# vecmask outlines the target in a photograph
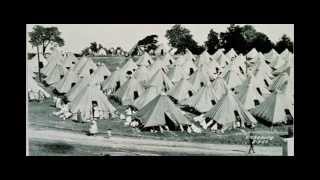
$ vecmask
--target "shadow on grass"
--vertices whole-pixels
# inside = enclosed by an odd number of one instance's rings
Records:
[[[44,150],[51,153],[59,153],[63,154],[68,153],[74,151],[74,147],[73,146],[66,143],[60,142],[58,143],[50,143],[41,145]]]

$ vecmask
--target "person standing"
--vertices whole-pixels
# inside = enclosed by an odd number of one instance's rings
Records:
[[[98,132],[97,122],[94,120],[93,119],[90,123],[89,131],[88,134],[89,136],[93,136],[97,134]]]
[[[250,133],[249,138],[249,144],[250,146],[248,154],[252,153],[251,152],[251,150],[254,154],[255,153],[254,148],[254,137],[253,133]]]

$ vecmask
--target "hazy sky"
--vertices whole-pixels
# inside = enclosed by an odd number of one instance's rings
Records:
[[[165,37],[165,32],[173,26],[173,24],[42,24],[42,26],[56,26],[61,31],[61,35],[65,42],[65,46],[61,49],[74,52],[79,52],[90,44],[90,43],[95,41],[107,48],[119,46],[128,51],[138,41],[148,35],[155,34],[159,36],[159,42],[167,45],[168,41]],[[293,42],[294,38],[294,24],[250,24],[254,26],[257,31],[265,33],[274,42],[278,41],[283,34],[287,34]],[[200,44],[202,44],[206,41],[209,30],[213,29],[217,32],[224,32],[230,24],[183,24],[184,27],[188,28],[196,41]],[[27,32],[32,31],[33,24],[27,24]],[[30,50],[29,42],[27,49]],[[29,40],[28,34],[26,39]]]

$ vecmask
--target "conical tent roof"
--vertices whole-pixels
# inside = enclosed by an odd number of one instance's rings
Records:
[[[271,80],[269,75],[268,72],[261,68],[262,69],[257,69],[254,73],[255,78],[257,83],[266,88],[269,88],[270,84],[271,86],[272,80]]]
[[[249,85],[252,86],[255,91],[256,92],[260,94],[261,92],[261,96],[265,97],[270,95],[271,94],[269,90],[266,87],[265,83],[258,79],[252,74],[251,73],[247,75],[247,77],[242,84],[238,86],[234,91],[238,93],[244,90],[246,90]]]
[[[284,122],[287,120],[285,110],[288,109],[293,118],[294,116],[294,111],[293,107],[288,98],[283,92],[276,90],[278,91],[273,92],[270,96],[266,98],[264,102],[255,108],[249,111],[253,114],[253,115],[273,124]]]
[[[219,77],[218,77],[213,81],[212,86],[213,90],[214,88],[215,96],[218,98],[216,99],[221,99],[228,90],[228,87],[223,78]]]
[[[248,81],[243,83],[236,91],[237,91],[237,96],[245,109],[251,109],[255,107],[255,101],[258,101],[260,104],[264,99],[264,98],[262,94],[260,94],[257,88],[257,86],[254,82],[253,80],[248,80]]]
[[[275,69],[277,69],[284,65],[286,61],[280,56],[278,56],[269,64],[270,66],[271,67]]]
[[[187,105],[196,109],[197,111],[202,112],[206,112],[210,110],[213,106],[214,103],[212,101],[213,99],[215,103],[216,101],[217,103],[218,99],[215,95],[215,93],[212,87],[210,86],[204,86],[194,95],[188,99],[185,100],[180,103],[183,105]]]
[[[68,56],[66,56],[64,60],[63,67],[67,69],[72,69],[79,60],[71,53],[69,53]]]
[[[293,106],[294,104],[294,88],[293,84],[290,80],[286,82],[278,89],[288,96],[288,98]]]
[[[271,78],[273,77],[272,73],[272,69],[270,67],[265,61],[266,60],[260,59],[259,58],[256,62],[256,66],[255,71],[260,71],[264,72],[267,76]]]
[[[201,84],[205,85],[209,85],[210,83],[210,79],[208,73],[205,71],[203,66],[201,66],[195,73],[191,75],[189,79],[188,79],[194,89],[197,90],[201,88]]]
[[[237,54],[233,48],[231,48],[226,54],[226,56],[230,59],[237,57]]]
[[[107,55],[105,49],[101,48],[101,50],[100,48],[97,54],[102,56],[106,56]]]
[[[168,66],[169,65],[173,64],[175,61],[175,59],[168,53],[167,53],[163,56],[164,57],[160,59],[164,62],[164,64]]]
[[[268,52],[269,53],[264,54],[265,60],[270,63],[274,61],[274,60],[280,55],[273,49]]]
[[[38,71],[38,55],[36,54],[32,59],[28,60],[27,59],[27,63],[29,70],[33,73],[37,73]],[[46,66],[48,62],[47,61],[40,52],[39,54],[39,58],[40,62],[42,62],[43,65]]]
[[[146,84],[148,86],[155,86],[163,91],[169,90],[173,88],[174,86],[170,79],[166,76],[162,70],[158,70],[157,73],[154,74],[151,78]]]
[[[237,120],[235,113],[235,110],[238,114],[241,121],[242,126],[243,128],[245,122],[252,123],[256,123],[256,119],[246,110],[244,109],[242,105],[236,97],[234,97],[233,93],[229,90],[217,103],[217,104],[206,113],[204,115],[205,118],[209,118],[214,120],[219,124],[223,125],[225,128],[229,128],[233,126],[233,125]]]
[[[207,66],[211,71],[209,72],[213,72],[216,73],[222,69],[218,62],[215,60],[210,61],[207,65]]]
[[[124,84],[125,83],[127,79],[125,75],[126,74],[122,72],[122,69],[118,69],[112,73],[110,77],[109,77],[101,83],[102,89],[105,90],[111,89],[113,92],[117,86],[117,82],[120,82],[120,86]]]
[[[109,77],[111,74],[111,73],[107,67],[103,64],[103,65],[98,66],[98,68],[94,71],[92,75],[92,79],[93,83],[97,84],[101,84],[105,79],[105,77]]]
[[[230,63],[230,59],[225,55],[222,53],[216,60],[219,64],[221,67],[225,67],[226,66]]]
[[[169,79],[174,83],[178,82],[179,81],[183,78],[186,78],[187,77],[183,71],[182,67],[180,66],[175,66],[171,68],[170,67],[168,74]]]
[[[98,107],[102,110],[104,119],[105,118],[109,118],[109,113],[113,113],[116,110],[105,95],[99,89],[99,88],[100,87],[87,85],[74,99],[70,104],[70,109],[72,113],[76,113],[79,111],[81,112],[81,116],[82,114],[86,120],[87,119],[91,118],[90,116],[90,112],[92,109],[92,101],[96,101],[98,103]]]
[[[144,66],[140,66],[134,74],[134,77],[140,82],[145,82],[149,80],[150,79],[150,75],[151,73],[149,69]]]
[[[88,60],[88,58],[86,57],[81,57],[80,59],[76,64],[72,70],[77,73],[79,73],[79,72],[84,65],[85,65]]]
[[[164,71],[164,72],[168,72],[168,69],[163,60],[162,62],[160,59],[157,59],[150,67],[149,69],[151,74],[153,75],[154,74],[160,69]]]
[[[186,51],[185,55],[184,55],[187,61],[190,60],[194,62],[196,59],[195,57],[189,49],[186,49]]]
[[[199,68],[201,65],[208,65],[206,64],[210,63],[211,59],[209,58],[211,58],[207,51],[203,51],[205,52],[201,53],[196,63]]]
[[[123,106],[124,105],[132,105],[135,99],[138,98],[144,91],[144,89],[142,85],[134,78],[129,78],[124,84],[124,85],[120,87],[121,88],[117,90],[114,95],[115,97],[119,98]],[[138,96],[135,98],[135,94],[136,92]]]
[[[72,101],[86,86],[92,83],[91,78],[92,78],[91,76],[87,76],[87,77],[80,78],[80,79],[76,84],[76,85],[72,87],[66,95],[67,99],[70,101]]]
[[[150,55],[146,52],[138,59],[139,60],[135,63],[139,66],[148,66],[152,64],[153,62],[153,60]]]
[[[142,121],[143,126],[144,128],[151,127],[159,126],[168,125],[168,119],[175,127],[179,127],[179,125],[189,125],[191,124],[188,119],[184,116],[180,109],[174,105],[172,101],[165,95],[160,94],[135,114],[134,117]],[[165,117],[167,116],[168,118]]]
[[[54,58],[50,56],[48,59],[48,62],[46,66],[45,66],[41,69],[41,73],[46,76],[48,76],[50,73],[51,75],[51,73],[57,64],[60,65],[62,65],[61,60],[58,58]],[[49,60],[50,58],[50,62]]]
[[[281,74],[273,80],[273,81],[269,88],[270,91],[275,91],[275,90],[280,88],[283,84],[289,80],[289,77],[287,73],[283,73]]]
[[[64,76],[66,72],[66,71],[62,65],[60,64],[56,64],[55,66],[50,73],[44,80],[48,85],[51,85],[57,82],[61,79],[61,76]]]
[[[121,69],[123,71],[121,72],[128,73],[126,72],[131,71],[132,75],[138,68],[138,67],[134,61],[130,58],[122,67]]]
[[[37,93],[41,93],[41,94],[45,96],[43,97],[49,98],[50,96],[50,94],[46,92],[43,88],[39,86],[35,80],[33,79],[31,75],[28,75],[27,79],[27,83],[28,93],[32,91],[33,92]],[[30,100],[35,100],[31,97],[27,98]],[[30,98],[32,99],[29,99]]]
[[[63,78],[54,84],[53,83],[53,88],[54,86],[56,90],[60,93],[67,93],[72,87],[73,83],[77,83],[79,81],[79,77],[72,71],[68,71],[70,72],[67,72]]]
[[[258,51],[254,48],[252,48],[246,55],[247,58],[253,59],[257,57],[258,55]]]
[[[294,61],[290,58],[287,59],[283,61],[286,61],[279,67],[274,71],[273,72],[274,75],[278,75],[284,72],[288,72],[288,73],[293,69],[294,65]]]
[[[246,74],[246,66],[238,62],[234,61],[231,62],[227,65],[223,71],[224,72],[223,76],[230,71],[232,71],[236,72],[237,75],[242,79],[244,79]]]
[[[217,61],[217,60],[220,56],[224,54],[223,51],[225,50],[221,49],[219,49],[212,55],[212,59]]]
[[[228,70],[228,72],[223,76],[225,77],[223,77],[227,85],[230,89],[234,88],[242,84],[243,80],[241,77],[236,71],[232,70]]]
[[[93,59],[88,58],[88,59],[84,65],[82,66],[78,72],[80,78],[81,77],[90,76],[91,74],[90,72],[94,73],[92,72],[97,69],[97,65],[91,60]]]
[[[141,109],[147,104],[160,94],[162,92],[156,87],[152,86],[148,88],[141,94],[141,96],[136,99],[132,105],[138,109]]]
[[[185,59],[187,60],[182,64],[182,68],[185,74],[188,75],[190,74],[190,69],[194,69],[193,70],[194,73],[197,69],[197,68],[193,61]]]
[[[177,83],[175,87],[168,92],[168,95],[173,97],[174,98],[179,102],[190,97],[189,91],[191,91],[193,95],[196,91],[192,86],[190,83],[190,82],[183,78]]]
[[[175,66],[182,66],[186,61],[186,60],[185,56],[182,56],[182,55],[178,57],[174,63]]]

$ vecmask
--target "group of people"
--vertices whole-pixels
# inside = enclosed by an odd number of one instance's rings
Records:
[[[67,102],[66,99],[62,99],[58,97],[53,97],[54,102],[55,106],[59,111],[55,112],[53,112],[53,115],[58,116],[60,119],[65,120],[71,117],[72,115],[71,111],[70,110],[70,103]]]
[[[35,91],[32,90],[28,91],[28,98],[29,100],[41,102],[42,101],[45,99],[45,95],[40,91]]]

